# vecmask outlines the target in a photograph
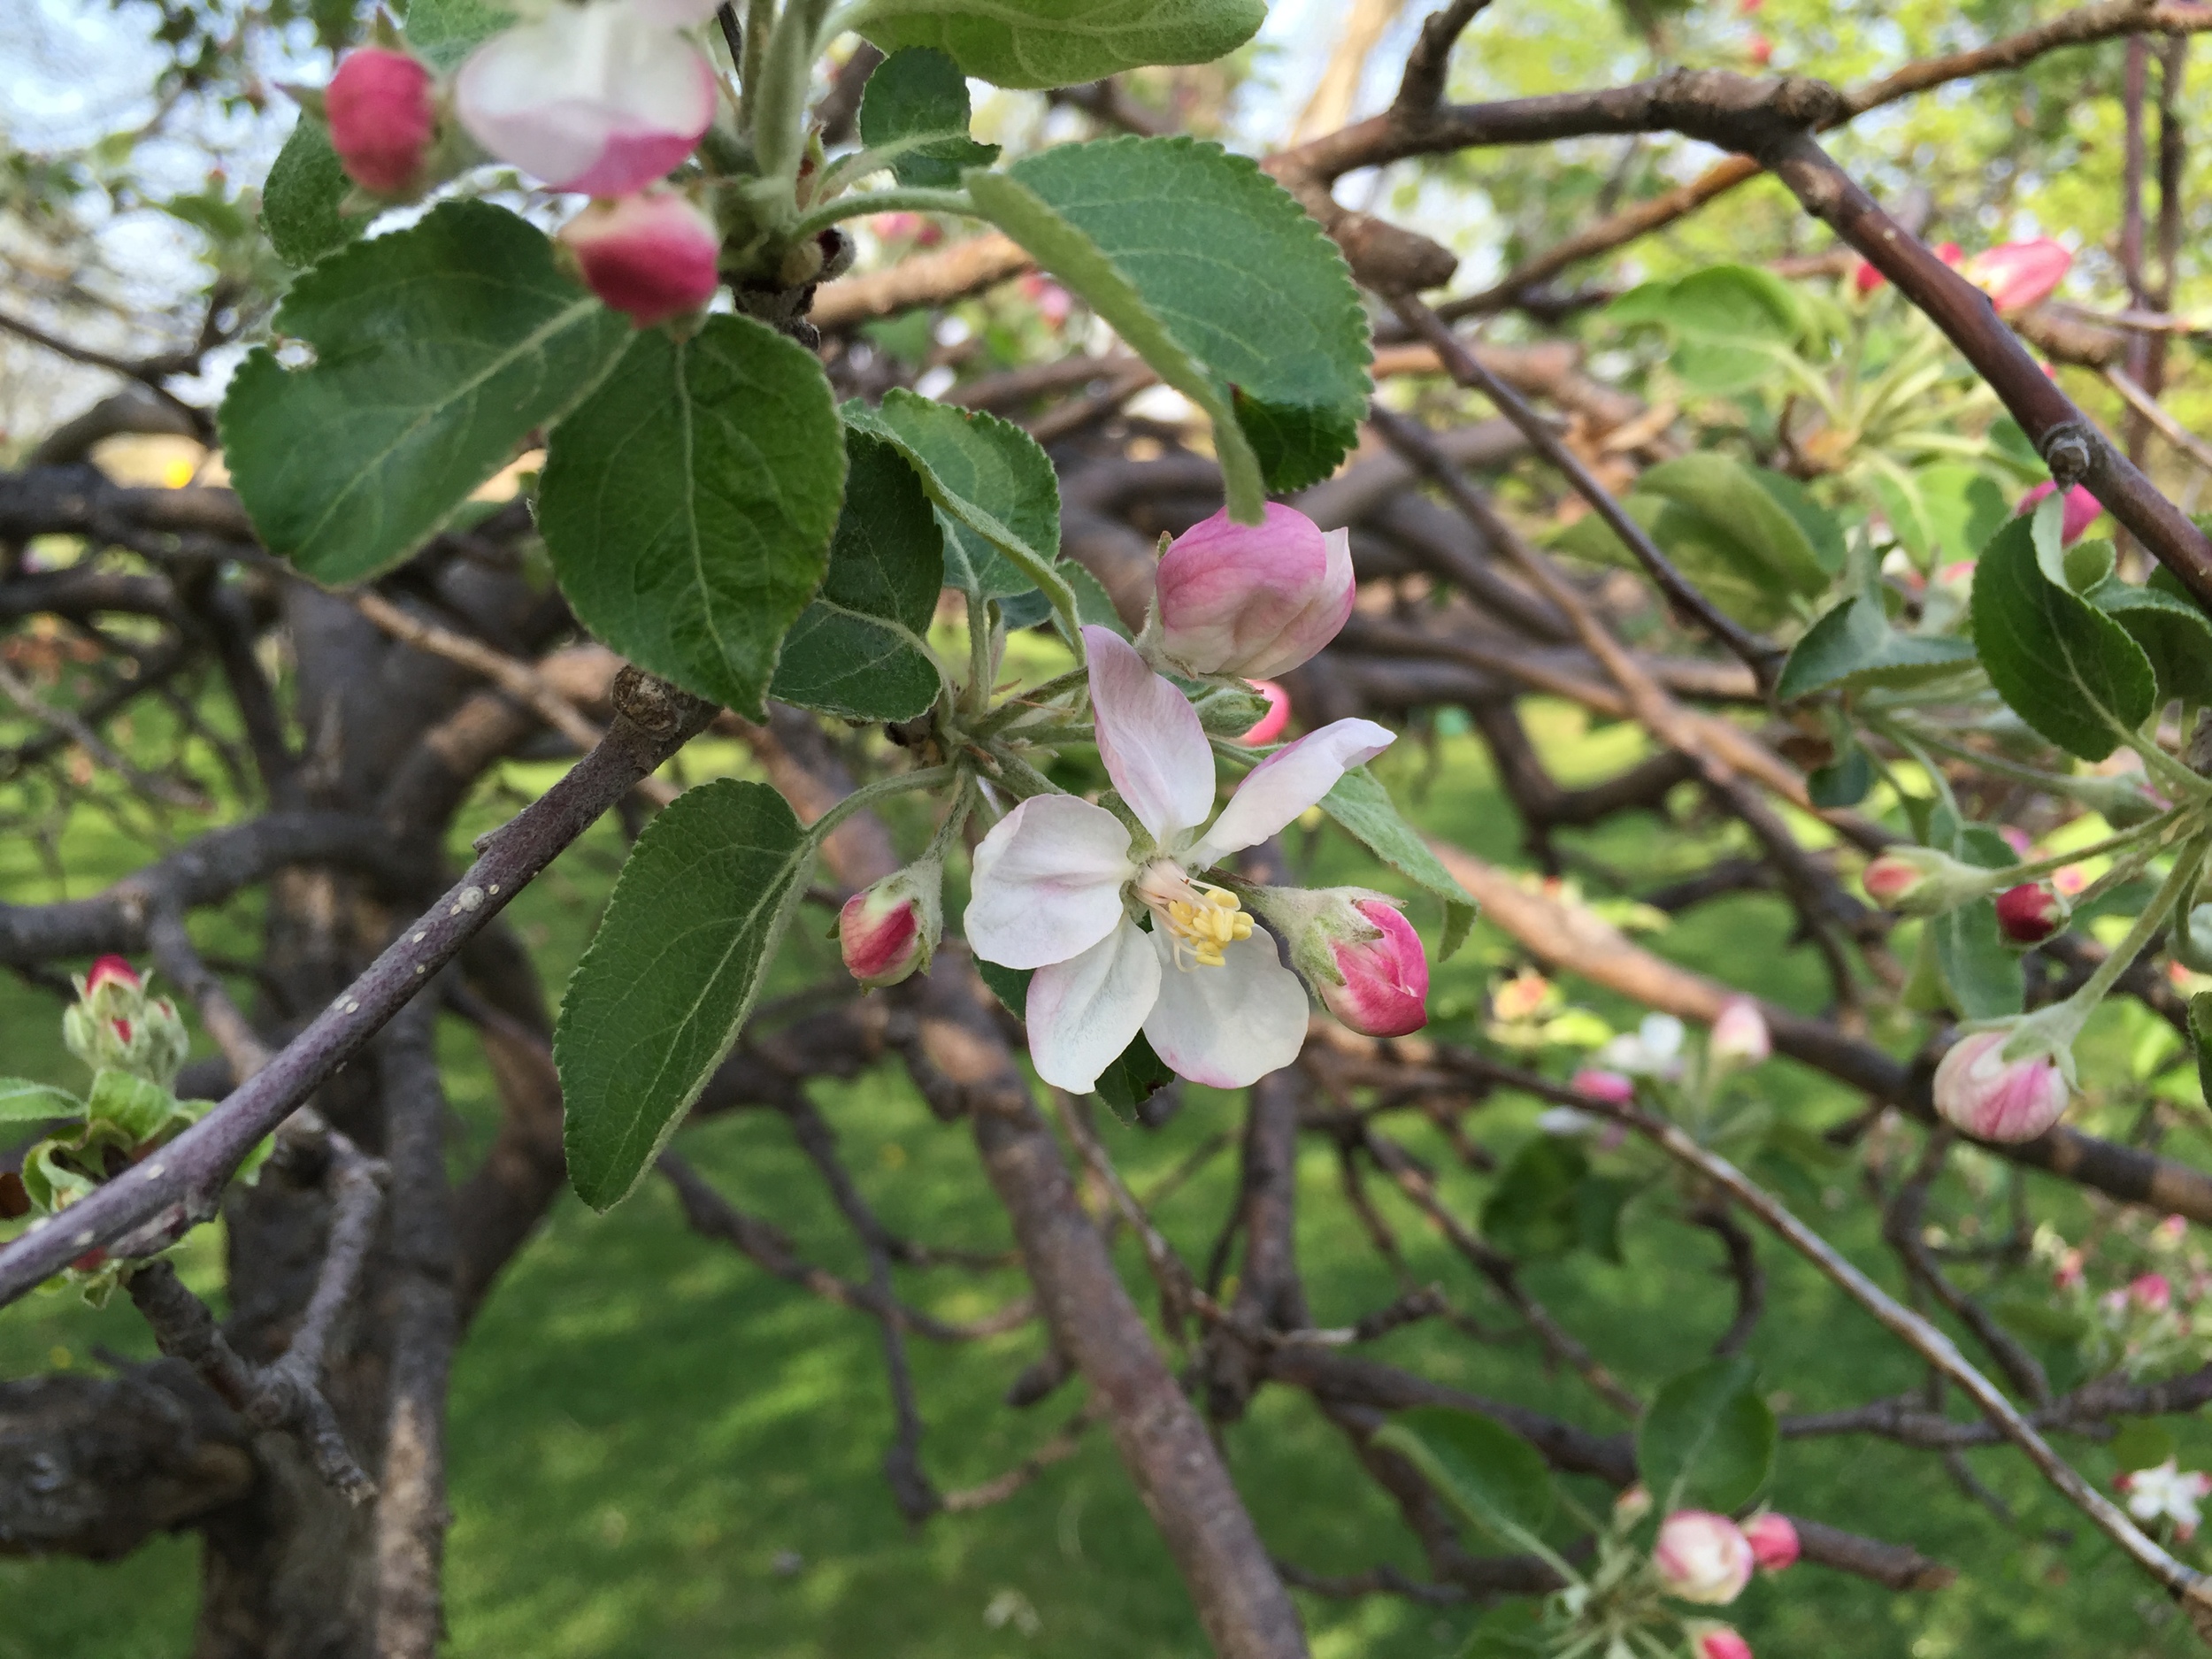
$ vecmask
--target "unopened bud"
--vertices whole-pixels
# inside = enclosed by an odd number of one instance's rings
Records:
[[[1653,1567],[1668,1594],[1701,1605],[1722,1605],[1736,1600],[1747,1583],[1755,1566],[1752,1548],[1740,1529],[1728,1517],[1707,1511],[1680,1510],[1669,1515],[1660,1528],[1652,1555]]]
[[[1728,1000],[1713,1023],[1708,1053],[1716,1064],[1728,1066],[1757,1065],[1770,1057],[1772,1049],[1770,1030],[1755,1000],[1740,995]]]
[[[2073,256],[2063,245],[2047,237],[2008,242],[1984,250],[1964,263],[1961,273],[1987,293],[1999,313],[2012,314],[2034,307],[2050,296],[2071,265]]]
[[[1746,1639],[1732,1626],[1700,1620],[1689,1627],[1693,1659],[1753,1659],[1753,1650]]]
[[[92,1070],[111,1069],[143,1078],[167,1089],[181,1066],[189,1045],[189,1035],[171,1000],[147,995],[142,979],[125,958],[111,956],[96,959],[88,972],[76,980],[81,1000],[63,1011],[63,1035],[69,1050]]]
[[[2008,1058],[2007,1050],[2022,1033],[2022,1022],[2016,1021],[1963,1036],[1944,1055],[1932,1081],[1934,1105],[1945,1120],[1965,1133],[1990,1141],[2017,1142],[2035,1139],[2056,1123],[2066,1109],[2070,1093],[2070,1056],[2030,1041],[2022,1053]]]
[[[2000,928],[2005,938],[2016,945],[2032,946],[2043,942],[2065,927],[2071,908],[2063,897],[2040,882],[2017,884],[1997,895],[1995,908]]]
[[[1640,1482],[1625,1487],[1617,1496],[1612,1508],[1616,1525],[1622,1528],[1632,1526],[1648,1514],[1653,1506],[1653,1501],[1647,1488]]]
[[[591,203],[560,231],[558,240],[573,254],[585,282],[607,306],[629,316],[639,326],[649,326],[703,308],[713,297],[718,285],[719,235],[713,222],[681,192],[657,186],[632,196]]]
[[[333,146],[349,178],[366,190],[383,196],[402,197],[416,195],[425,183],[426,164],[436,129],[437,119],[431,70],[406,52],[366,45],[347,55],[340,63],[321,100]]]
[[[2170,1281],[2162,1273],[2150,1272],[2136,1277],[2126,1287],[2127,1300],[2139,1309],[2154,1314],[2166,1312],[2171,1305],[2172,1295]]]
[[[1168,661],[1193,674],[1263,679],[1282,673],[1311,659],[1340,632],[1353,608],[1355,582],[1347,531],[1325,533],[1292,507],[1270,503],[1258,526],[1235,523],[1224,509],[1175,539],[1162,557],[1156,575],[1156,644]]]
[[[897,984],[918,971],[926,971],[941,935],[941,865],[926,861],[895,872],[846,902],[839,913],[838,932],[845,967],[864,987],[879,988]]]
[[[1989,891],[1997,879],[1990,872],[1966,864],[1934,849],[1913,846],[1892,847],[1868,864],[1861,879],[1868,897],[1879,906],[1909,915],[1932,915],[1948,910]]]
[[[1635,1080],[1622,1073],[1600,1068],[1583,1068],[1574,1071],[1570,1085],[1577,1093],[1614,1104],[1624,1104],[1633,1100],[1636,1089]]]
[[[1796,1563],[1802,1549],[1796,1528],[1787,1517],[1770,1511],[1752,1517],[1740,1529],[1750,1546],[1758,1569],[1777,1573]]]
[[[2131,829],[2170,810],[2170,803],[2143,787],[2139,773],[2073,777],[2064,781],[2063,792],[2073,800],[2098,812],[2116,830]]]
[[[1425,1000],[1429,980],[1428,964],[1417,933],[1391,900],[1380,894],[1357,887],[1316,889],[1259,887],[1248,894],[1250,906],[1288,946],[1293,966],[1307,979],[1329,1011],[1350,1029],[1371,1037],[1398,1037],[1419,1029],[1426,1023]]]

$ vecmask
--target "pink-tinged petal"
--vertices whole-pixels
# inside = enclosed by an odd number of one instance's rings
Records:
[[[490,153],[557,188],[611,196],[636,190],[664,175],[688,155],[711,119],[718,86],[711,65],[695,43],[680,33],[641,26],[622,0],[593,0],[593,4],[557,6],[543,19],[509,29],[477,49],[456,77],[456,110],[463,127]]]
[[[1354,718],[1337,721],[1291,743],[1267,758],[1245,777],[1215,823],[1191,850],[1186,863],[1199,869],[1273,835],[1321,800],[1348,769],[1363,764],[1394,741],[1394,733],[1373,721]]]
[[[1122,888],[1137,872],[1128,856],[1129,832],[1110,811],[1075,796],[1041,795],[1024,802],[991,830],[974,851],[971,900],[963,920],[971,947],[984,959],[1010,968],[1038,968],[1072,958],[1108,936],[1123,918]]]
[[[1093,626],[1083,629],[1089,663],[1089,683],[1100,754],[1124,802],[1163,849],[1204,821],[1212,808],[1216,784],[1212,755],[1197,715],[1181,691],[1164,677],[1153,673],[1130,643],[1107,628]]]
[[[1031,983],[1025,1011],[1032,1057],[1039,1075],[1048,1083],[1079,1094],[1091,1092],[1099,1076],[1133,1040],[1157,1000],[1163,970],[1149,937],[1125,918],[1108,935],[1070,960],[1039,968]]]
[[[559,233],[559,240],[575,256],[587,284],[604,303],[645,327],[702,309],[711,301],[718,287],[719,233],[714,223],[683,194],[662,185],[634,194],[591,203]]]
[[[1159,996],[1142,1028],[1156,1055],[1177,1073],[1195,1083],[1223,1088],[1245,1087],[1296,1061],[1308,1029],[1309,1008],[1304,988],[1296,976],[1280,964],[1275,941],[1265,930],[1256,927],[1250,937],[1225,947],[1223,967],[1179,970],[1169,965],[1172,951],[1165,937],[1155,933],[1151,941],[1164,968]]]
[[[1340,632],[1353,608],[1355,582],[1347,529],[1324,533],[1302,513],[1282,503],[1267,503],[1260,526],[1239,525],[1222,510],[1175,539],[1161,560],[1155,580],[1162,644],[1169,658],[1196,673],[1263,678],[1288,671],[1311,658]]]

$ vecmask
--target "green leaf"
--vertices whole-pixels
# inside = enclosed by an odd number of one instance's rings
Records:
[[[2108,578],[2091,588],[2082,595],[2120,623],[2151,661],[2161,702],[2177,698],[2197,703],[2212,703],[2212,624],[2193,603],[2158,587],[2138,587]]]
[[[2019,954],[2007,946],[1999,926],[1993,899],[1982,898],[1928,919],[1936,962],[1955,1010],[1965,1019],[1989,1019],[2016,1015],[2023,1011],[2025,976]]]
[[[2122,1420],[2108,1447],[2119,1470],[2130,1472],[2156,1467],[2177,1455],[2173,1438],[2163,1425],[2151,1418],[2135,1417]]]
[[[2212,1104],[2212,990],[2196,992],[2188,1001],[2188,1025],[2202,1092],[2208,1104]]]
[[[846,452],[833,393],[814,354],[752,319],[717,315],[688,341],[656,329],[638,335],[612,374],[551,436],[538,505],[538,522],[564,591],[583,624],[633,663],[759,719],[784,636],[823,582],[844,483]]]
[[[2079,1314],[2069,1309],[2055,1306],[2044,1294],[2030,1292],[2015,1292],[1991,1299],[1991,1314],[2008,1331],[2032,1342],[2072,1346],[2088,1333],[2088,1322]]]
[[[1801,481],[1785,473],[1762,467],[1748,469],[1751,479],[1796,523],[1821,568],[1832,577],[1843,571],[1848,557],[1844,527],[1836,513],[1816,503]]]
[[[1478,909],[1475,900],[1440,862],[1417,832],[1402,818],[1384,787],[1365,766],[1348,770],[1318,803],[1324,812],[1385,863],[1446,902],[1446,926],[1438,960],[1448,959],[1463,941]]]
[[[988,165],[999,154],[999,146],[977,142],[969,136],[971,109],[967,82],[957,64],[942,51],[910,48],[892,53],[870,74],[858,117],[858,130],[864,143],[888,164],[899,185],[916,188],[955,188],[965,167]]]
[[[1722,265],[1671,281],[1647,283],[1621,296],[1606,311],[1606,319],[1619,325],[1656,324],[1667,329],[1676,346],[1669,366],[1693,389],[1719,396],[1751,389],[1773,377],[1777,357],[1788,352],[1805,332],[1807,320],[1801,300],[1789,285],[1764,271],[1741,265]]]
[[[771,692],[781,701],[845,717],[875,720],[902,720],[925,713],[937,695],[941,681],[926,637],[943,582],[943,551],[937,518],[912,469],[892,446],[856,432],[846,434],[847,480],[823,587],[784,641]]]
[[[411,0],[404,12],[404,35],[409,49],[441,72],[456,70],[477,45],[515,22],[514,12],[478,0]]]
[[[1566,1255],[1584,1240],[1577,1190],[1590,1171],[1586,1156],[1569,1140],[1540,1133],[1524,1144],[1500,1175],[1481,1209],[1480,1224],[1483,1234],[1509,1254],[1531,1260]]]
[[[844,22],[888,52],[909,47],[934,47],[951,55],[964,73],[1008,88],[1046,88],[1087,81],[1140,66],[1206,63],[1224,56],[1250,39],[1265,18],[1263,0],[866,0]]]
[[[945,526],[945,580],[974,598],[1007,597],[1029,591],[1057,562],[1060,526],[1058,483],[1048,457],[1023,429],[994,416],[933,402],[903,388],[894,388],[877,409],[849,400],[840,411],[848,427],[887,441],[912,465]]]
[[[180,1105],[169,1089],[135,1074],[110,1067],[96,1071],[84,1110],[88,1124],[112,1127],[127,1142],[136,1145],[160,1134]]]
[[[64,1089],[24,1079],[0,1077],[0,1124],[36,1124],[59,1118],[80,1118],[85,1115],[85,1103]]]
[[[1985,469],[1962,464],[1941,464],[1917,468],[1915,477],[1922,495],[1925,520],[1931,534],[1929,563],[1971,559],[2001,527],[2013,511],[2003,489]]]
[[[308,266],[360,236],[372,222],[372,214],[342,214],[341,205],[352,188],[331,144],[325,122],[303,111],[271,167],[262,195],[261,223],[275,252],[285,264],[297,269]]]
[[[528,434],[572,409],[612,365],[633,331],[555,266],[550,242],[517,216],[481,203],[442,204],[415,227],[352,247],[301,277],[275,316],[275,330],[316,347],[315,365],[288,370],[267,348],[252,352],[234,378],[221,408],[220,428],[234,484],[267,546],[326,584],[363,580],[407,557],[465,504],[472,492],[510,462]]]
[[[1095,308],[1150,365],[1211,417],[1233,512],[1257,516],[1259,494],[1249,473],[1254,461],[1269,490],[1295,489],[1326,478],[1356,439],[1370,389],[1366,316],[1341,253],[1290,195],[1250,160],[1190,138],[1123,138],[1049,148],[999,174],[970,173],[966,183],[979,207]]]
[[[1133,1121],[1138,1109],[1163,1087],[1173,1080],[1175,1073],[1159,1058],[1141,1030],[1125,1051],[1100,1074],[1094,1091],[1123,1121]]]
[[[646,826],[620,872],[600,927],[566,987],[553,1048],[565,1102],[565,1143],[571,1182],[585,1202],[603,1212],[630,1192],[735,1042],[805,887],[815,847],[782,797],[766,785],[721,779],[687,790]]]
[[[1814,595],[1825,591],[1831,574],[1799,520],[1759,480],[1758,471],[1716,452],[1697,452],[1648,468],[1637,478],[1637,492],[1663,498],[1700,515],[1731,551],[1743,574],[1776,595]]]
[[[1777,686],[1777,697],[1787,701],[1839,687],[1854,689],[1870,686],[1902,687],[1941,678],[1972,666],[1975,659],[1972,646],[1953,637],[1907,635],[1893,628],[1878,597],[1863,595],[1844,601],[1823,615],[1793,647]]]
[[[1639,1190],[1635,1183],[1618,1178],[1592,1174],[1585,1177],[1576,1187],[1573,1196],[1578,1246],[1611,1263],[1619,1264],[1624,1260],[1620,1236],[1621,1217],[1627,1205]]]
[[[2102,759],[2149,716],[2156,694],[2156,680],[2149,658],[2118,621],[2047,579],[2038,563],[2030,518],[2012,518],[1989,543],[1976,565],[1971,614],[1977,649],[1993,683],[2006,703],[2041,735],[2070,753],[2092,761]]]
[[[1778,1435],[1774,1416],[1755,1387],[1755,1370],[1748,1360],[1736,1357],[1708,1363],[1670,1379],[1651,1401],[1637,1430],[1637,1462],[1647,1488],[1658,1500],[1662,1513],[1688,1506],[1730,1514],[1753,1502],[1770,1474]]]
[[[1016,970],[985,961],[979,957],[974,959],[974,964],[983,980],[1006,1008],[1018,1018],[1025,1018],[1026,996],[1035,970]]]
[[[1486,1416],[1441,1406],[1423,1406],[1399,1413],[1373,1436],[1373,1444],[1406,1456],[1448,1502],[1471,1522],[1513,1548],[1525,1549],[1536,1541],[1551,1512],[1556,1497],[1544,1457],[1530,1442]]]

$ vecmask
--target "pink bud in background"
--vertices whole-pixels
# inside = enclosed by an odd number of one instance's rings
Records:
[[[703,308],[712,298],[718,283],[719,238],[714,224],[686,196],[672,189],[657,188],[615,200],[591,203],[559,233],[559,240],[573,253],[588,286],[608,307],[626,313],[642,327]]]
[[[871,227],[879,237],[887,241],[911,241],[920,247],[933,246],[942,239],[942,229],[933,221],[919,214],[909,211],[894,211],[875,215],[870,221]]]
[[[1964,864],[1935,849],[1901,845],[1886,851],[1867,864],[1861,879],[1866,895],[1878,905],[1910,914],[1934,914],[1955,907],[1986,892],[1993,883],[1989,873]]]
[[[2051,295],[2070,266],[2073,256],[2063,245],[2047,237],[2004,243],[1983,251],[1964,264],[1962,273],[1988,293],[1996,310],[2004,314],[2033,308]]]
[[[2085,1263],[2083,1251],[2078,1248],[2069,1248],[2062,1255],[2054,1273],[2054,1287],[2062,1290],[2071,1289],[2082,1284]]]
[[[2040,943],[2060,931],[2067,922],[2071,909],[2062,896],[2040,883],[2023,883],[2006,890],[1996,896],[1995,906],[2000,929],[2008,940],[2018,945],[2030,946]]]
[[[1748,1582],[1755,1563],[1752,1548],[1740,1529],[1727,1517],[1707,1511],[1682,1510],[1670,1514],[1661,1526],[1652,1555],[1653,1565],[1667,1593],[1682,1600],[1704,1605],[1721,1605],[1735,1601]]]
[[[325,110],[332,145],[349,179],[365,188],[383,196],[407,196],[419,188],[436,123],[430,69],[405,53],[373,46],[357,49],[341,61],[325,93]]]
[[[2070,546],[2079,539],[2103,511],[2101,503],[2084,486],[2077,484],[2067,490],[2062,518],[2062,545]],[[2022,495],[2017,512],[2031,512],[2039,503],[2052,494],[2056,487],[2053,481],[2047,480],[2032,488]]]
[[[1649,1513],[1654,1502],[1647,1489],[1640,1482],[1624,1488],[1617,1496],[1612,1508],[1616,1525],[1624,1527],[1632,1525]]]
[[[1021,292],[1036,306],[1042,319],[1056,330],[1066,322],[1073,309],[1072,296],[1063,286],[1034,273],[1030,273],[1020,280]]]
[[[1769,1511],[1754,1517],[1740,1527],[1760,1570],[1777,1573],[1796,1563],[1801,1554],[1801,1542],[1795,1527],[1787,1517]]]
[[[1354,605],[1354,575],[1346,530],[1325,533],[1294,508],[1270,503],[1259,526],[1236,524],[1222,510],[1175,539],[1158,565],[1156,589],[1160,645],[1170,660],[1193,673],[1266,679],[1294,668],[1314,657],[1340,631]]]
[[[2167,1216],[2151,1230],[2150,1241],[2154,1248],[2165,1249],[2177,1248],[2186,1240],[2188,1223],[2185,1217],[2177,1213]]]
[[[1237,741],[1244,745],[1256,746],[1274,742],[1286,728],[1293,713],[1292,703],[1287,692],[1275,681],[1262,680],[1249,682],[1252,688],[1267,701],[1268,710],[1255,725],[1238,737]]]
[[[849,972],[862,986],[875,989],[900,983],[918,971],[926,971],[941,933],[941,865],[926,862],[898,871],[850,898],[840,910],[837,930],[843,962]]]
[[[1716,1063],[1740,1065],[1756,1065],[1771,1056],[1771,1034],[1755,1002],[1747,996],[1730,997],[1713,1023],[1709,1046],[1709,1054]]]
[[[1429,984],[1429,969],[1418,935],[1396,906],[1379,897],[1357,899],[1350,907],[1382,936],[1363,940],[1339,937],[1329,944],[1333,964],[1343,982],[1333,985],[1325,975],[1319,978],[1317,986],[1325,1006],[1344,1025],[1363,1035],[1397,1038],[1419,1029],[1427,1022],[1425,1002]]]
[[[1935,1107],[1945,1119],[1963,1133],[1989,1141],[2013,1142],[2030,1141],[2047,1131],[2063,1115],[2070,1095],[2069,1083],[2054,1056],[2041,1052],[2008,1062],[2002,1054],[2014,1029],[2007,1026],[1968,1034],[1952,1046],[1937,1068],[1932,1087]]]
[[[1747,56],[1755,65],[1764,67],[1770,62],[1774,50],[1772,42],[1762,34],[1754,34],[1747,43]]]
[[[1753,1659],[1753,1650],[1746,1639],[1731,1626],[1701,1621],[1691,1627],[1690,1634],[1694,1659]]]
[[[2151,1313],[2163,1313],[2171,1306],[2171,1285],[2164,1274],[2152,1272],[2141,1275],[2131,1281],[2127,1287],[2127,1299],[2139,1309]]]
[[[663,178],[689,156],[712,119],[719,85],[710,60],[675,24],[712,16],[713,8],[669,7],[650,0],[588,0],[587,4],[552,4],[539,17],[495,35],[468,58],[456,79],[456,111],[461,124],[490,155],[532,174],[554,188],[611,197],[633,193]]]
[[[109,982],[119,983],[132,993],[143,988],[141,978],[127,959],[117,955],[104,955],[96,959],[86,976],[85,987],[88,995]]]
[[[1633,1079],[1620,1072],[1595,1068],[1582,1068],[1574,1072],[1569,1085],[1576,1092],[1598,1100],[1624,1105],[1634,1099],[1636,1087]]]
[[[1886,285],[1887,279],[1868,261],[1862,260],[1855,268],[1853,274],[1854,286],[1859,295],[1865,296]],[[1933,250],[1945,264],[1956,267],[1962,261],[1962,250],[1955,242],[1946,242],[1937,246]]]

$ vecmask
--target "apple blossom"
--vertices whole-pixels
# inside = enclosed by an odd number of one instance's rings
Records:
[[[2136,1306],[2149,1313],[2163,1313],[2170,1308],[2172,1296],[2170,1281],[2162,1273],[2150,1272],[2137,1276],[2126,1287],[2127,1299]]]
[[[331,142],[349,178],[366,190],[386,196],[407,196],[420,188],[437,121],[431,70],[405,52],[366,45],[348,54],[339,64],[322,100]]]
[[[2053,1053],[2039,1048],[2008,1059],[2006,1051],[2018,1028],[2016,1023],[1964,1035],[1945,1054],[1933,1078],[1932,1093],[1937,1111],[1948,1122],[1964,1133],[1986,1141],[2013,1142],[2030,1141],[2045,1133],[2064,1114],[2071,1089],[2064,1064]]]
[[[590,204],[559,232],[559,242],[573,254],[588,287],[609,307],[629,316],[642,327],[703,309],[712,298],[718,284],[719,237],[711,220],[679,191],[659,187],[634,195]]]
[[[1733,1521],[1723,1515],[1700,1510],[1678,1510],[1669,1515],[1661,1525],[1652,1555],[1653,1566],[1668,1594],[1701,1605],[1721,1605],[1734,1601],[1750,1579],[1755,1564],[1753,1548]]]
[[[1578,1093],[1610,1103],[1624,1104],[1634,1100],[1636,1086],[1632,1079],[1620,1072],[1599,1068],[1582,1068],[1575,1071],[1570,1080],[1570,1087]]]
[[[2050,296],[2070,268],[2073,256],[2063,245],[2047,237],[2004,243],[1980,252],[1964,263],[1961,273],[1988,294],[1995,309],[2004,314],[2032,309]]]
[[[2022,946],[2038,945],[2064,928],[2071,909],[2063,897],[2040,882],[2030,882],[2011,887],[1997,895],[1995,908],[2000,929],[2007,940]]]
[[[1780,1571],[1797,1562],[1802,1548],[1795,1527],[1787,1517],[1770,1511],[1755,1516],[1742,1525],[1741,1531],[1749,1544],[1759,1570],[1770,1572]]]
[[[1644,1016],[1636,1033],[1615,1036],[1599,1050],[1596,1058],[1604,1065],[1632,1076],[1649,1076],[1669,1080],[1680,1077],[1683,1068],[1681,1051],[1686,1031],[1681,1019],[1669,1014],[1655,1013]]]
[[[2104,511],[2101,503],[2083,485],[2076,484],[2067,489],[2063,503],[2062,520],[2062,545],[2070,546],[2078,541]],[[2056,488],[2054,481],[2047,480],[2026,491],[2022,496],[2016,511],[2019,514],[2032,511],[2036,505],[2054,493]]]
[[[531,173],[552,188],[605,196],[628,195],[664,177],[689,156],[712,119],[718,85],[711,62],[682,28],[711,19],[716,7],[707,0],[587,0],[582,5],[556,2],[485,42],[465,61],[456,80],[456,111],[463,127],[492,156]]]
[[[1295,668],[1313,657],[1340,633],[1354,605],[1354,574],[1346,530],[1324,533],[1296,509],[1271,502],[1259,526],[1237,524],[1222,510],[1175,539],[1161,559],[1156,574],[1156,641],[1168,661],[1193,674],[1263,679]]]
[[[111,1068],[143,1077],[165,1087],[173,1082],[188,1050],[189,1036],[172,1000],[148,995],[142,979],[126,959],[111,955],[97,958],[87,974],[75,979],[80,999],[63,1011],[64,1041],[74,1056],[95,1070]]]
[[[1005,967],[1035,969],[1025,1005],[1032,1057],[1046,1082],[1085,1093],[1141,1029],[1161,1060],[1183,1078],[1212,1087],[1241,1087],[1296,1059],[1309,1020],[1305,990],[1233,893],[1194,874],[1273,834],[1318,801],[1348,767],[1363,763],[1394,741],[1389,730],[1365,719],[1340,720],[1274,752],[1246,776],[1217,817],[1213,759],[1196,712],[1174,684],[1151,672],[1128,642],[1102,626],[1083,629],[1098,750],[1123,803],[1142,829],[1135,834],[1110,810],[1070,795],[1038,795],[1019,803],[977,846],[964,929],[978,956]],[[1149,915],[1149,934],[1131,919],[1132,910]]]
[[[1731,1626],[1708,1621],[1699,1621],[1689,1627],[1694,1659],[1753,1659],[1753,1650],[1746,1639]]]
[[[2135,1519],[2147,1523],[2162,1517],[2173,1521],[2177,1536],[2185,1541],[2192,1536],[2201,1520],[2200,1502],[2212,1494],[2212,1477],[2201,1471],[2180,1471],[2176,1458],[2170,1457],[2159,1465],[2120,1474],[2114,1484],[2126,1497],[2126,1508]]]

